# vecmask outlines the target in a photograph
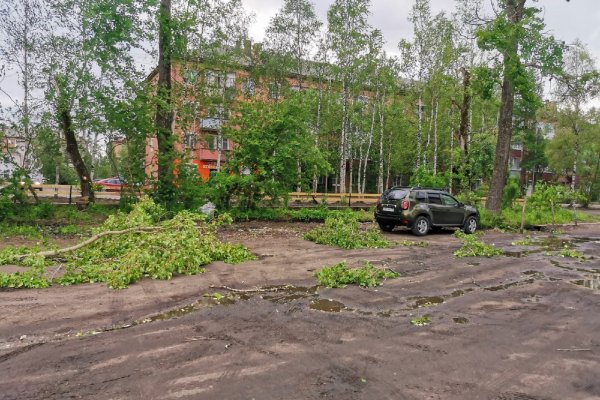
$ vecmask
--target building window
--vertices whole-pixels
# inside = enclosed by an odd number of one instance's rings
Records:
[[[212,119],[227,120],[229,119],[229,109],[225,107],[221,104],[214,104],[216,105],[211,105],[208,109],[208,118]]]
[[[518,158],[511,158],[510,161],[510,168],[513,170],[520,170],[520,161],[522,161]]]
[[[206,140],[208,149],[213,151],[218,150],[224,150],[226,151],[231,149],[230,146],[230,142],[228,139],[221,137],[220,140],[220,147],[219,144],[219,135],[215,135],[211,134],[206,136]]]
[[[247,78],[249,79],[244,80],[242,87],[244,95],[248,97],[251,97],[255,95],[255,83],[253,79]]]
[[[188,84],[194,84],[197,82],[198,76],[198,71],[192,70],[186,70],[185,72],[184,70],[183,76],[184,82]]]
[[[269,93],[269,98],[272,99],[276,100],[279,99],[280,95],[280,84],[276,83],[271,83],[268,85]]]
[[[227,73],[225,79],[225,87],[228,88],[235,88],[236,75],[233,71],[232,73]]]
[[[185,134],[184,139],[184,147],[192,149],[196,148],[197,142],[197,138],[195,134],[191,132],[189,132]]]

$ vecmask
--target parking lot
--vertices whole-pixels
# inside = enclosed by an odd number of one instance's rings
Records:
[[[506,250],[507,255],[490,258],[457,258],[452,254],[461,244],[449,231],[425,236],[428,247],[405,247],[399,243],[416,239],[406,230],[384,234],[397,244],[388,249],[342,250],[303,241],[302,235],[312,224],[251,222],[230,226],[219,233],[223,239],[246,244],[259,258],[236,266],[219,263],[208,265],[206,274],[164,281],[144,280],[123,291],[111,290],[100,284],[32,290],[0,290],[0,399],[217,399],[583,399],[600,399],[600,261],[600,225],[581,225],[554,236],[544,232],[532,233],[530,246],[512,245],[521,235],[488,230],[482,239]],[[364,261],[399,272],[401,276],[372,290],[351,286],[340,289],[319,288],[313,275],[319,268],[345,260],[351,266],[360,266]],[[556,252],[566,244],[583,253],[587,260],[559,257]],[[426,314],[430,324],[416,327],[410,321]]]

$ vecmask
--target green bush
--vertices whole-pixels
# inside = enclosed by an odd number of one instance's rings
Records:
[[[1,193],[0,194],[0,222],[4,221],[8,219],[14,215],[14,205],[7,194]]]
[[[482,228],[496,228],[512,230],[516,230],[520,228],[521,222],[522,206],[515,206],[510,208],[504,209],[499,213],[495,214],[490,212],[483,208],[480,209],[480,222]],[[525,228],[539,225],[568,224],[573,223],[573,211],[559,207],[555,208],[554,219],[551,210],[543,208],[533,207],[528,203],[526,211]],[[598,220],[598,218],[582,212],[576,211],[576,217],[578,221],[589,222]]]
[[[360,231],[358,218],[353,212],[343,212],[327,218],[325,221],[325,226],[316,228],[308,232],[304,236],[305,239],[317,243],[349,249],[362,248],[385,248],[389,247],[389,242],[382,237],[380,231],[375,227],[371,227],[366,231]]]
[[[510,177],[506,185],[503,190],[502,203],[502,208],[507,208],[513,206],[515,200],[520,197],[521,193],[520,185],[518,179],[514,178],[515,177]]]
[[[463,242],[463,244],[461,248],[454,252],[455,257],[476,257],[480,256],[485,257],[492,257],[498,255],[502,255],[504,252],[493,245],[489,245],[483,242],[475,235],[468,235],[459,230],[458,230],[453,234]]]
[[[343,210],[331,210],[324,206],[320,206],[315,208],[300,208],[296,209],[284,208],[259,208],[252,210],[241,210],[237,208],[233,208],[229,212],[235,221],[263,220],[268,221],[288,221],[311,222],[324,222],[327,218],[342,214],[350,213],[354,213],[359,222],[369,222],[373,220],[373,212],[364,210],[354,211],[349,209]]]
[[[481,201],[481,197],[474,192],[466,191],[468,192],[463,192],[457,195],[456,198],[460,201],[465,204],[474,206],[478,208],[482,206]]]
[[[355,284],[364,287],[372,287],[380,285],[383,280],[397,278],[401,274],[388,270],[378,269],[368,262],[362,267],[354,269],[348,268],[345,262],[329,266],[324,267],[314,274],[320,284],[327,287],[334,288],[344,287],[349,284]]]
[[[40,239],[43,237],[43,233],[39,226],[21,225],[17,225],[2,223],[0,226],[0,236],[4,237],[8,237],[19,236],[24,238],[33,239]]]
[[[425,167],[421,167],[414,171],[414,172],[410,179],[410,186],[415,186],[441,188],[441,189],[449,187],[450,180],[450,176],[446,173],[434,174],[433,171]]]

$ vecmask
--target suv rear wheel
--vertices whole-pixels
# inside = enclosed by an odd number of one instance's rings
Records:
[[[418,236],[423,236],[427,234],[430,228],[430,224],[429,219],[425,216],[419,216],[415,221],[412,227],[412,233]]]
[[[379,226],[382,231],[389,232],[393,231],[393,230],[395,227],[395,225],[383,222],[378,222]]]
[[[476,217],[474,216],[469,216],[465,222],[464,226],[463,227],[463,231],[467,234],[471,234],[475,233],[478,228],[478,221]]]

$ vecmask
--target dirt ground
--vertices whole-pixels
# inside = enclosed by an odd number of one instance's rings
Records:
[[[449,231],[425,236],[429,248],[394,246],[388,249],[341,250],[304,241],[301,236],[312,224],[254,223],[237,224],[220,233],[224,239],[245,244],[258,256],[258,260],[235,266],[218,263],[208,265],[206,274],[163,281],[144,280],[118,292],[99,284],[32,290],[0,290],[0,399],[470,399],[527,400],[600,399],[600,225],[583,225],[546,240],[550,233],[533,233],[537,246],[518,247],[511,244],[520,235],[489,231],[483,239],[509,251],[509,256],[458,259],[451,254],[461,245]],[[353,267],[366,261],[401,272],[401,276],[374,289],[317,287],[313,274],[321,267],[345,260]],[[570,243],[588,258],[585,262],[546,253]],[[407,230],[385,234],[392,241],[417,240]],[[428,315],[432,323],[426,326],[411,326],[413,317]],[[263,289],[252,292],[234,292],[222,286],[243,290]]]

